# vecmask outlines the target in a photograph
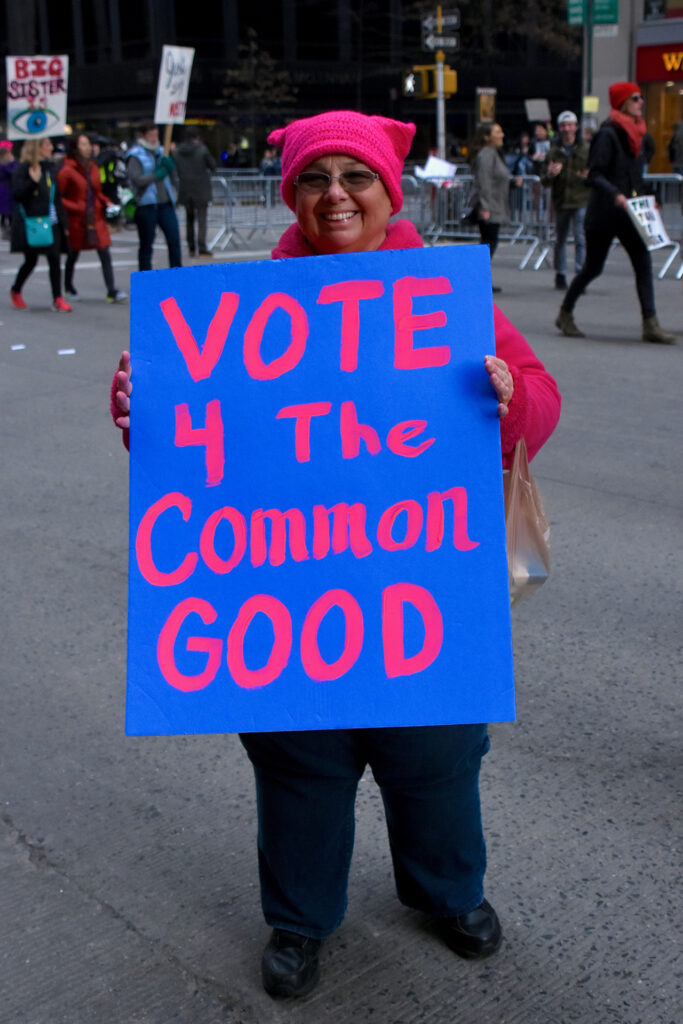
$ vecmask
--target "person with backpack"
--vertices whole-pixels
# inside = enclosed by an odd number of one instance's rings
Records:
[[[140,126],[137,143],[127,153],[127,166],[129,182],[135,196],[136,208],[135,219],[139,240],[138,263],[140,271],[152,269],[152,253],[157,227],[161,229],[166,239],[170,267],[182,267],[182,259],[179,227],[175,209],[176,196],[175,173],[175,163],[170,156],[165,155],[159,143],[158,127],[149,121]]]

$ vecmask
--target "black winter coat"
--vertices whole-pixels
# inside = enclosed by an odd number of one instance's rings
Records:
[[[179,182],[178,204],[183,205],[192,202],[198,205],[208,204],[212,199],[211,173],[216,167],[215,161],[206,146],[200,142],[186,141],[177,146],[173,153],[173,158],[176,164]]]
[[[15,201],[12,217],[11,234],[11,252],[28,252],[23,215],[19,209],[20,203],[23,207],[27,217],[49,216],[51,185],[54,184],[54,201],[61,231],[55,231],[55,244],[65,243],[67,235],[67,223],[57,184],[57,175],[55,165],[49,161],[41,161],[42,175],[37,183],[29,176],[29,163],[19,162],[12,177],[12,190]],[[43,248],[31,250],[41,252]]]
[[[621,192],[627,199],[650,192],[642,178],[644,161],[643,152],[635,156],[630,146],[628,137],[624,129],[610,120],[605,120],[594,137],[590,146],[588,184],[591,188],[586,214],[585,225],[587,229],[614,232],[618,224],[628,217],[625,211],[615,205],[616,196]]]

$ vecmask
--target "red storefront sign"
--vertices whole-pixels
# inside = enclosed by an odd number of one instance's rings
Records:
[[[636,49],[636,78],[639,83],[654,81],[683,80],[683,40],[671,44],[661,45],[641,46]]]

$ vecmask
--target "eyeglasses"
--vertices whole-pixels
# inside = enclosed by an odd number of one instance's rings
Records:
[[[344,190],[350,193],[361,192],[370,188],[375,181],[379,179],[380,175],[370,170],[362,169],[344,171],[339,175],[331,175],[322,171],[305,171],[296,176],[293,183],[305,193],[312,194],[325,192],[330,188],[333,181],[338,181]]]
[[[630,97],[629,98],[633,101],[642,101],[644,97],[640,94],[635,94]]]

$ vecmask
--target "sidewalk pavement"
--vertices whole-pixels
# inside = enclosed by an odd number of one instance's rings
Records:
[[[268,935],[258,904],[253,786],[246,757],[234,735],[127,739],[123,735],[125,652],[127,457],[108,418],[108,384],[120,350],[127,345],[127,308],[106,305],[99,264],[84,253],[76,274],[83,300],[70,316],[50,314],[47,275],[36,271],[24,290],[29,312],[13,312],[5,297],[18,260],[0,250],[3,403],[3,600],[0,871],[0,1024],[329,1024],[677,1024],[682,1019],[680,957],[680,780],[681,570],[683,327],[682,283],[670,278],[656,285],[661,322],[682,335],[675,348],[642,344],[633,277],[620,249],[575,311],[587,339],[566,340],[552,327],[558,303],[551,270],[519,272],[520,248],[502,245],[493,262],[502,307],[557,378],[565,401],[560,427],[534,463],[553,529],[553,569],[549,583],[514,614],[518,715],[515,725],[494,725],[481,783],[489,853],[487,895],[500,914],[506,938],[497,956],[481,963],[460,961],[441,945],[426,921],[396,902],[380,797],[369,774],[361,782],[348,917],[323,950],[321,985],[301,1003],[273,1002],[260,989],[259,959]],[[136,236],[120,232],[114,243],[119,288],[135,261]]]

